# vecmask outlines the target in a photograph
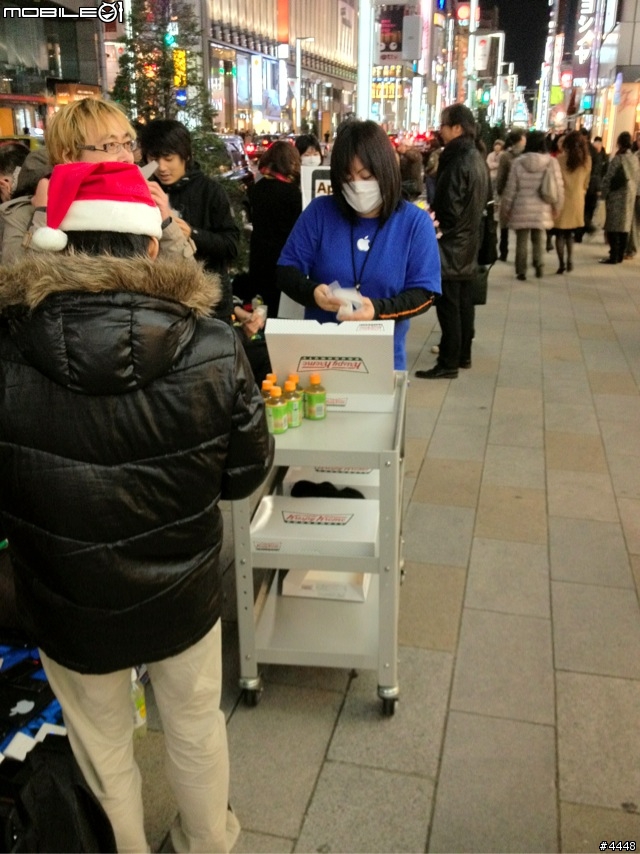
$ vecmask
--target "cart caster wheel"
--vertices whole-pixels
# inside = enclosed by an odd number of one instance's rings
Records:
[[[382,698],[382,714],[386,717],[390,717],[394,715],[397,701],[397,698],[388,698],[384,697],[386,698]]]
[[[262,690],[244,689],[244,701],[246,706],[251,707],[256,707],[261,699]]]

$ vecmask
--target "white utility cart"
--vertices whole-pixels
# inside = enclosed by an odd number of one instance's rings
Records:
[[[263,689],[259,669],[261,663],[377,670],[378,690],[384,715],[393,715],[399,692],[397,667],[399,587],[401,578],[402,500],[407,373],[391,371],[391,393],[384,396],[383,411],[348,411],[332,408],[324,421],[309,422],[276,437],[275,467],[265,487],[246,500],[232,502],[240,657],[240,684],[247,704],[256,705]],[[343,589],[342,598],[283,595],[283,581],[288,570],[371,575],[360,589],[359,601],[347,601]],[[288,495],[290,483],[297,476],[358,486],[358,475],[366,485],[363,498],[299,498]],[[266,570],[258,596],[254,596],[254,570]],[[327,386],[339,385],[339,378],[327,375]],[[334,576],[326,575],[328,588]]]

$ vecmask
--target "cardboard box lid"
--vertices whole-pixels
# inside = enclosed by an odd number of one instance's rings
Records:
[[[394,363],[394,322],[377,320],[365,322],[321,323],[315,320],[300,320],[269,318],[266,325],[265,336],[272,368],[282,383],[291,372],[299,374],[301,386],[306,387],[310,373],[320,373],[327,393],[327,408],[360,411],[388,411],[392,406],[395,382]]]

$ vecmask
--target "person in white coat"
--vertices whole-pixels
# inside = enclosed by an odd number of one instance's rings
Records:
[[[532,258],[536,276],[540,278],[543,274],[543,251],[545,230],[553,228],[554,218],[562,209],[564,198],[563,182],[559,164],[545,151],[545,134],[539,131],[532,131],[527,136],[525,152],[514,161],[501,202],[501,224],[516,230],[516,254],[515,267],[517,278],[522,281],[526,280],[528,243],[530,237],[532,245]],[[551,176],[555,185],[556,197],[553,205],[543,200],[540,194],[543,178],[547,169],[551,169]]]

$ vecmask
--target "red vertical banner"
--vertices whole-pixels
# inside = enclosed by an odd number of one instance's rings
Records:
[[[289,44],[289,0],[277,0],[277,40],[279,44]]]

